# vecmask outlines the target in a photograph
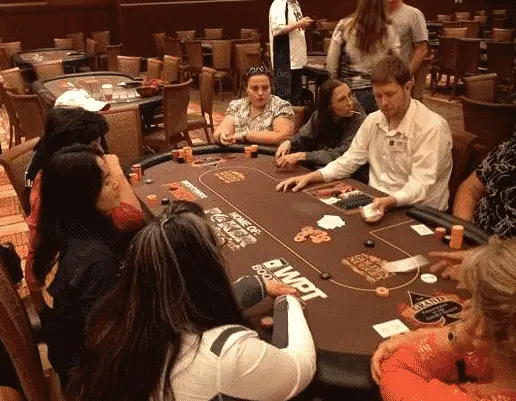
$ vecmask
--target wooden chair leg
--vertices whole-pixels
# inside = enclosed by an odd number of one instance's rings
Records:
[[[207,122],[205,122],[205,126],[204,124],[203,129],[205,134],[206,140],[208,144],[212,144],[211,143],[210,133],[208,131],[208,127],[209,127]]]
[[[225,100],[224,99],[223,89],[223,85],[222,78],[220,78],[219,81],[219,96],[221,101]]]
[[[184,130],[183,135],[187,142],[190,147],[193,147],[193,145],[190,135],[189,137],[189,132]]]

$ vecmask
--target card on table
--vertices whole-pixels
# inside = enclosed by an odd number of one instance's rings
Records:
[[[415,231],[420,235],[423,236],[430,235],[434,233],[430,228],[423,224],[419,224],[415,225],[411,225],[411,228]]]
[[[375,329],[382,338],[388,338],[394,335],[410,331],[408,327],[404,323],[398,319],[395,319],[390,321],[374,325],[373,324],[374,331]]]
[[[430,262],[422,255],[416,255],[408,258],[390,262],[385,263],[383,266],[384,269],[392,273],[406,273],[415,270],[419,267],[425,266]]]

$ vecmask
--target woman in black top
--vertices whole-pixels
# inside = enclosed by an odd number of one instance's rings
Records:
[[[41,211],[37,228],[39,239],[34,258],[34,272],[37,280],[43,282],[54,263],[54,255],[59,254],[57,272],[47,292],[53,297],[53,307],[44,306],[40,314],[43,330],[49,351],[49,360],[60,377],[62,385],[66,386],[70,369],[75,365],[83,345],[85,327],[89,312],[95,302],[105,295],[116,284],[119,269],[125,250],[125,241],[113,226],[110,217],[110,212],[120,204],[119,182],[111,177],[109,165],[104,159],[101,152],[88,146],[78,145],[60,150],[44,165],[41,193]]]
[[[278,148],[276,154],[276,164],[282,168],[292,166],[300,162],[305,162],[309,167],[318,168],[327,164],[342,155],[349,147],[358,129],[365,118],[365,114],[359,105],[356,112],[350,87],[341,81],[331,79],[324,82],[319,93],[319,102],[317,110],[305,125],[303,125],[297,134],[282,143]]]

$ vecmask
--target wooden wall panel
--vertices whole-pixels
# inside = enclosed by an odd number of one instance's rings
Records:
[[[155,56],[157,51],[152,37],[152,33],[165,32],[169,35],[174,35],[176,30],[185,30],[196,29],[198,36],[203,36],[203,28],[224,28],[224,34],[226,38],[239,37],[241,28],[257,28],[263,33],[268,34],[268,11],[270,2],[261,0],[248,0],[212,1],[208,0],[175,2],[171,1],[162,4],[158,1],[153,3],[135,3],[121,4],[119,8],[120,30],[121,40],[124,45],[123,52],[128,55]]]
[[[0,4],[0,36],[4,41],[22,41],[23,49],[29,49],[45,47],[53,47],[53,38],[64,37],[68,33],[83,31],[87,38],[90,32],[96,30],[112,30],[113,41],[118,42],[119,36],[116,3],[112,0],[51,0],[47,2],[31,3],[22,3],[26,0],[6,0],[12,2]]]

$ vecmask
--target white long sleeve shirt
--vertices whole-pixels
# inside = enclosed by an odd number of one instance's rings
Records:
[[[412,99],[406,114],[396,130],[389,131],[388,122],[382,111],[376,111],[368,116],[358,131],[347,152],[323,168],[319,170],[325,181],[329,181],[348,177],[362,165],[370,162],[369,185],[394,197],[397,201],[398,206],[417,204],[429,205],[441,210],[447,210],[449,193],[448,184],[452,167],[452,136],[447,122],[439,115],[433,112],[420,102]]]

